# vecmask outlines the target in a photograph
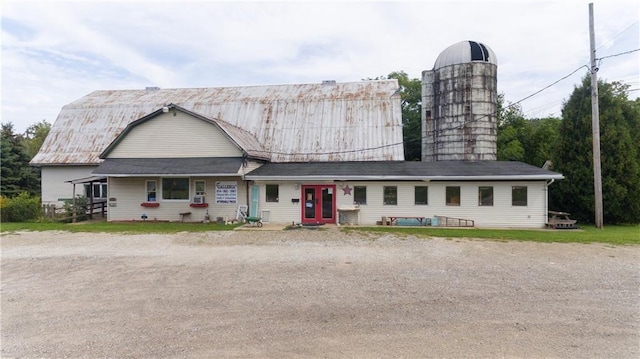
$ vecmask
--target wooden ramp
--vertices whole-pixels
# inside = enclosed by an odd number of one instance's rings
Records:
[[[436,216],[434,217],[438,219],[437,224],[431,224],[435,226],[446,227],[474,227],[474,221],[472,220],[458,218],[443,216]]]

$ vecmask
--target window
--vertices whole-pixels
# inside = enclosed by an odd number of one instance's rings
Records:
[[[156,202],[157,200],[157,184],[155,180],[150,180],[152,181],[146,181],[146,194],[147,202]]]
[[[189,178],[162,178],[162,198],[165,200],[189,200]]]
[[[266,187],[266,202],[279,202],[279,186],[276,184],[267,184]]]
[[[397,187],[395,186],[384,186],[383,189],[383,195],[384,205],[397,205]]]
[[[107,184],[105,183],[94,183],[92,184],[86,184],[84,185],[85,189],[85,195],[88,199],[90,197],[97,198],[107,198]]]
[[[482,187],[479,187],[478,196],[478,205],[481,206],[493,206],[493,187],[486,186],[484,187],[480,186]]]
[[[417,205],[427,205],[428,203],[428,187],[426,186],[415,186],[414,191],[414,204]]]
[[[458,186],[447,186],[446,189],[446,205],[449,206],[460,206],[460,187]]]
[[[363,205],[367,203],[366,194],[366,186],[354,186],[354,204],[358,205],[363,204]]]
[[[203,180],[198,180],[194,182],[195,188],[195,195],[198,196],[205,196],[206,194],[206,182]]]
[[[527,187],[525,186],[513,186],[512,189],[512,206],[527,206]]]

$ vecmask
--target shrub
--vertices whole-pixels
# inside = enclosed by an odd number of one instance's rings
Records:
[[[8,222],[8,214],[7,209],[9,206],[9,198],[4,196],[0,196],[0,222]]]
[[[0,199],[0,217],[3,222],[22,222],[33,221],[39,219],[42,213],[40,203],[40,197],[32,196],[27,192],[23,192],[12,198],[8,198],[3,196]]]
[[[76,216],[76,221],[83,221],[88,219],[87,213],[88,205],[88,199],[84,196],[78,195],[75,200]],[[72,220],[74,211],[73,200],[66,200],[63,207],[64,208],[65,216],[68,220],[66,221],[71,222]]]

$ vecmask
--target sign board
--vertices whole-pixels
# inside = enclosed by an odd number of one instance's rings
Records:
[[[215,204],[233,204],[237,203],[237,188],[238,186],[236,181],[216,181],[216,195]]]

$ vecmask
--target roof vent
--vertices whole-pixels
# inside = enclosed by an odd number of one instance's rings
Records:
[[[323,80],[322,83],[322,85],[333,86],[331,85],[336,85],[336,80]]]
[[[160,90],[160,87],[146,87],[145,90],[148,91],[156,91]]]

